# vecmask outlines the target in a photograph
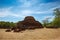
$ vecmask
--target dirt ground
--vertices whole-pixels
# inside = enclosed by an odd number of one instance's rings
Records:
[[[6,29],[0,29],[0,40],[60,40],[60,28],[56,29],[42,28],[44,29],[40,29],[30,30],[26,30],[21,32],[15,33],[17,32],[5,32]]]

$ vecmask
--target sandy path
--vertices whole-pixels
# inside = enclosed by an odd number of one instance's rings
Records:
[[[58,29],[48,29],[44,28],[42,29],[38,29],[32,30],[28,30],[21,32],[17,33],[11,32],[5,32],[5,29],[0,29],[0,40],[60,40],[60,28]]]

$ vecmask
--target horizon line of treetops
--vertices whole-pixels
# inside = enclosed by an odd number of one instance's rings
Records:
[[[60,28],[60,8],[56,8],[56,10],[55,8],[53,12],[54,16],[54,18],[50,23],[48,19],[46,19],[42,21],[43,23],[41,24],[45,27],[50,28]],[[18,22],[17,23],[11,22],[0,21],[0,28],[10,28],[15,27]],[[20,22],[20,21],[19,20],[19,22]]]

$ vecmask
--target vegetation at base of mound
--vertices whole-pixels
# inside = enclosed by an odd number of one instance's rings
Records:
[[[10,22],[0,21],[0,28],[11,28],[16,26],[16,23]]]

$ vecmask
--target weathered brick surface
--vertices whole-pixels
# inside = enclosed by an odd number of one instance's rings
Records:
[[[24,20],[17,23],[18,28],[23,28],[27,29],[32,28],[43,28],[42,24],[34,19],[35,18],[31,16],[27,16],[27,18],[26,16]]]

